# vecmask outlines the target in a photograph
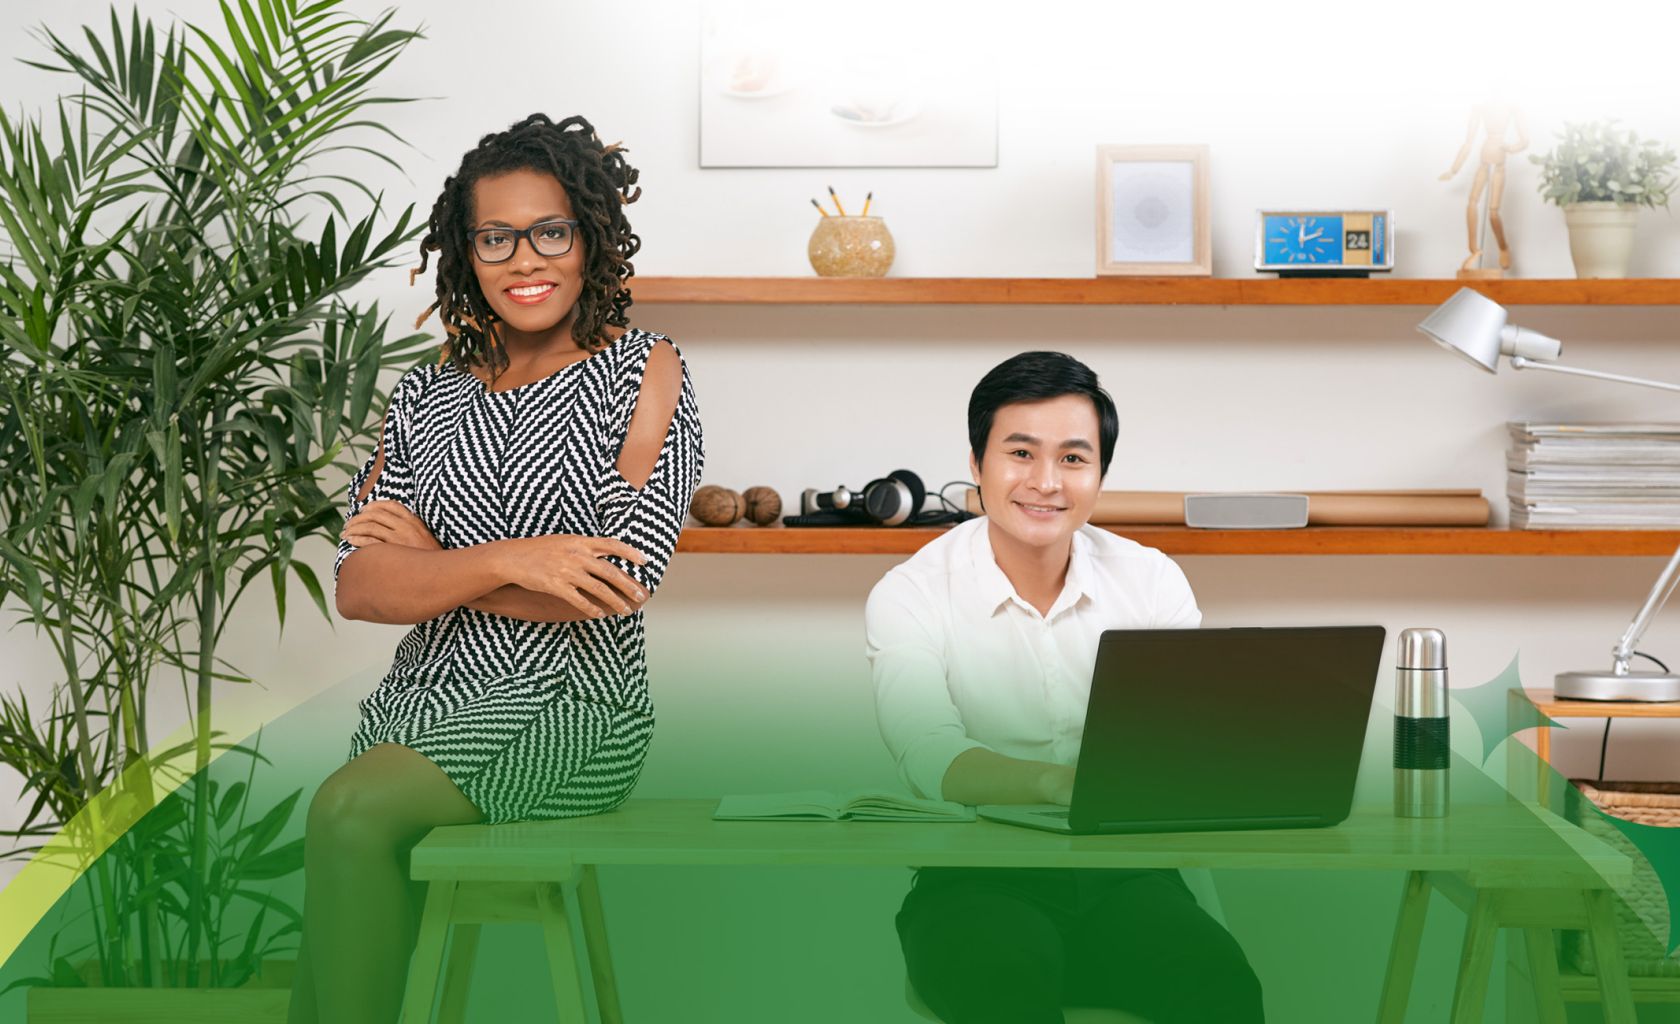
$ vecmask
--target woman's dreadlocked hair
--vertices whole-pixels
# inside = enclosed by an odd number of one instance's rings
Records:
[[[438,365],[448,359],[461,369],[483,364],[496,376],[509,364],[495,316],[482,293],[472,267],[468,233],[474,185],[478,179],[521,169],[552,174],[570,197],[584,250],[582,290],[572,334],[579,348],[593,353],[607,344],[606,326],[627,327],[631,293],[625,285],[634,273],[630,258],[639,250],[640,238],[632,232],[622,207],[639,198],[638,171],[626,162],[619,144],[603,145],[588,120],[574,115],[557,123],[537,112],[502,132],[485,135],[448,180],[434,205],[420,246],[421,264],[410,272],[410,283],[426,269],[430,252],[439,252],[436,274],[436,300],[416,319],[416,328],[436,310],[448,335]]]

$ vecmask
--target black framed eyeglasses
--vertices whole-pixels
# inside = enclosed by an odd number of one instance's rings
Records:
[[[536,223],[524,229],[496,226],[471,230],[468,234],[475,254],[481,263],[494,264],[508,261],[515,253],[519,239],[524,238],[535,252],[544,257],[554,258],[566,255],[573,246],[578,221],[574,219],[553,219]]]

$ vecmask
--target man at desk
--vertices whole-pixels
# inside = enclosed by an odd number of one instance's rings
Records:
[[[1090,368],[1061,352],[1028,352],[997,365],[974,388],[968,409],[971,470],[986,514],[950,530],[888,573],[871,592],[866,611],[867,644],[882,735],[905,780],[918,795],[973,804],[1069,803],[1098,641],[1105,628],[1197,628],[1202,617],[1182,571],[1162,553],[1088,525],[1119,433],[1116,407]],[[923,868],[896,919],[910,982],[924,1003],[946,1023],[1061,1024],[1063,1006],[1107,1007],[1127,1011],[1154,1023],[1261,1021],[1263,1013],[1259,983],[1235,939],[1199,907],[1176,871]]]

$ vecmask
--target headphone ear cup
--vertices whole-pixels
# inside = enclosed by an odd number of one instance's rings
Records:
[[[901,514],[902,505],[907,497],[907,490],[900,482],[887,478],[876,478],[864,485],[854,506],[865,521],[875,525],[892,525]]]
[[[891,472],[888,478],[898,480],[905,485],[909,492],[909,502],[908,517],[913,518],[920,512],[926,499],[926,489],[918,474],[906,469],[899,469]]]
[[[910,490],[902,481],[889,477],[871,480],[864,488],[859,504],[859,511],[865,520],[876,525],[889,526],[899,525],[906,521],[909,515]]]
[[[925,498],[925,490],[918,476],[907,470],[895,470],[886,477],[872,481],[866,486],[864,498],[865,511],[874,522],[886,526],[904,525],[916,516]]]

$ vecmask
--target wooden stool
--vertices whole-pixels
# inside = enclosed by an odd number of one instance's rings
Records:
[[[400,1024],[428,1024],[441,973],[443,988],[437,1020],[441,1024],[461,1024],[464,1018],[467,990],[482,924],[536,922],[542,925],[548,962],[560,1020],[580,1024],[588,1020],[583,993],[579,986],[572,929],[567,912],[567,890],[572,889],[581,920],[586,954],[602,1024],[623,1024],[594,866],[578,866],[572,880],[529,882],[430,881],[405,995]],[[446,968],[443,962],[445,944],[454,930]]]
[[[1150,1024],[1142,1018],[1119,1010],[1098,1008],[1063,1008],[1065,1024]],[[927,1020],[939,1022],[940,1018],[931,1011],[922,1001],[907,977],[905,984],[906,1002],[913,1011]]]
[[[1452,1024],[1478,1024],[1482,1020],[1497,931],[1504,926],[1523,930],[1540,1021],[1544,1024],[1565,1024],[1566,1019],[1553,940],[1553,928],[1582,928],[1589,933],[1600,968],[1597,984],[1608,1024],[1636,1024],[1635,1010],[1615,925],[1611,891],[1474,888],[1448,873],[1412,871],[1406,880],[1378,1016],[1379,1024],[1398,1024],[1403,1020],[1417,962],[1431,889],[1442,893],[1469,915],[1451,1014]]]

